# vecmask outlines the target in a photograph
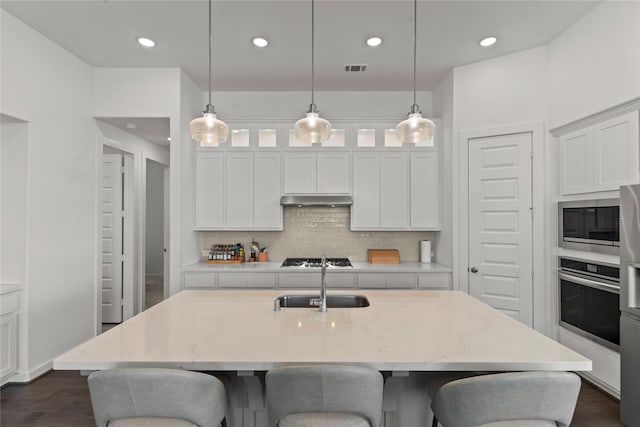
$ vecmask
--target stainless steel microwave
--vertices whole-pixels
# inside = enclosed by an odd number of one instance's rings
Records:
[[[562,202],[558,203],[559,221],[559,246],[564,248],[617,255],[619,254],[619,208],[620,204],[619,199],[600,199],[596,200],[589,200]]]

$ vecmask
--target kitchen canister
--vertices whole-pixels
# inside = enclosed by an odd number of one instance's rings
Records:
[[[427,240],[421,240],[420,243],[420,254],[421,262],[424,263],[430,263],[431,261],[431,241]]]

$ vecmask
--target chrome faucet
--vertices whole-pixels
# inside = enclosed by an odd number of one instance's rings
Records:
[[[327,312],[326,283],[326,277],[327,261],[324,253],[321,258],[321,282],[320,297],[319,312]]]

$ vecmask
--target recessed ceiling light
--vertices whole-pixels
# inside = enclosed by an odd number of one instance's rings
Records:
[[[366,43],[368,46],[375,47],[379,46],[382,42],[382,39],[379,37],[371,37],[366,40]]]
[[[169,143],[171,141],[171,137],[167,137],[166,139]]]
[[[491,37],[487,37],[481,40],[479,44],[484,47],[488,47],[491,46],[496,43],[497,39],[496,37],[490,36]]]
[[[136,129],[137,127],[138,126],[134,123],[129,122],[127,123],[126,124],[126,128],[129,129]]]
[[[256,37],[252,40],[252,44],[257,47],[265,47],[267,46],[269,42],[264,38],[260,37]]]
[[[157,44],[154,41],[148,38],[144,37],[139,37],[137,40],[139,44],[145,47],[153,47]]]

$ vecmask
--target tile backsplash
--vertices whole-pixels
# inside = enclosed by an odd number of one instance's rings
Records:
[[[350,207],[302,207],[285,207],[284,212],[284,231],[214,231],[202,233],[202,248],[207,251],[213,243],[243,243],[248,253],[252,239],[267,247],[270,260],[279,261],[289,257],[319,257],[324,253],[329,257],[348,257],[353,261],[367,261],[367,249],[399,249],[401,261],[418,261],[420,257],[420,240],[433,240],[433,232],[397,231],[350,231]]]

